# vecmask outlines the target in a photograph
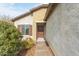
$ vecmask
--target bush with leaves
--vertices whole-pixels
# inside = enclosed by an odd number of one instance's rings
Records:
[[[35,44],[35,40],[31,37],[27,37],[29,38],[25,38],[27,39],[22,41],[22,42],[25,47],[25,49],[28,49],[34,46]]]
[[[20,35],[21,35],[19,31],[17,30],[15,26],[10,23],[4,21],[0,21],[0,55],[3,56],[14,56],[18,54],[19,52],[23,47],[23,44],[22,46]]]

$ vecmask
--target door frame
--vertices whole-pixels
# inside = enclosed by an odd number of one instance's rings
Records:
[[[45,32],[45,30],[46,22],[37,22],[36,25],[36,41],[38,37],[37,33],[38,35],[37,31],[38,33],[38,24],[44,24],[43,28],[44,26],[44,31],[42,32]],[[46,33],[42,34],[44,35]],[[43,36],[43,37],[44,37],[45,36]]]

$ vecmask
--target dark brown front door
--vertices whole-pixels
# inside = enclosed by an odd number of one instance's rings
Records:
[[[36,35],[38,39],[39,37],[42,38],[44,37],[44,27],[45,23],[37,23],[37,35]]]

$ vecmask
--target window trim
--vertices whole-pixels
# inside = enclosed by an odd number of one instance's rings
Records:
[[[19,26],[18,24],[18,29],[22,34],[23,35],[29,35],[32,36],[32,25],[26,24],[20,24]],[[27,33],[25,34],[26,31],[24,31],[26,30],[24,26],[27,26],[28,28],[28,34]],[[21,29],[21,30],[20,31],[20,29]],[[30,33],[30,31],[31,31],[31,32]],[[23,34],[23,32],[24,32],[24,33]],[[24,30],[23,30],[23,29],[24,29]]]

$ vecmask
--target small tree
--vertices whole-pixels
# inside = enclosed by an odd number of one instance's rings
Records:
[[[23,47],[23,45],[21,43],[21,39],[18,37],[21,35],[19,31],[17,30],[15,26],[10,23],[4,21],[0,21],[0,55],[5,56],[13,56],[18,54],[19,52]]]

